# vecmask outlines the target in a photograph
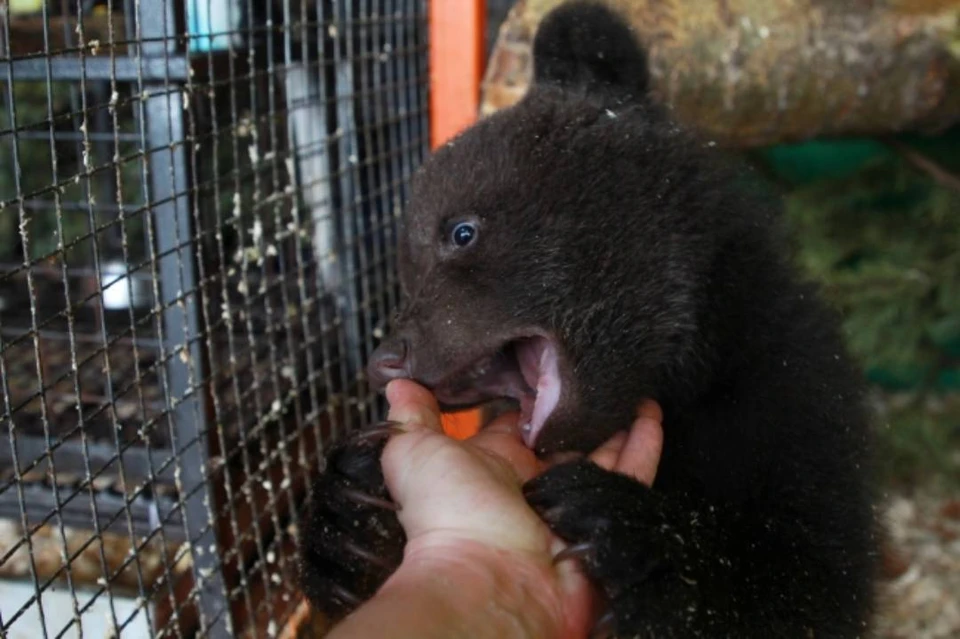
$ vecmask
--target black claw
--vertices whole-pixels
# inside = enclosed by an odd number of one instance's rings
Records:
[[[348,540],[345,542],[345,546],[348,551],[369,562],[391,571],[394,567],[389,561],[359,546]]]
[[[400,511],[401,507],[396,503],[377,497],[373,496],[352,488],[345,488],[341,490],[346,497],[356,502],[363,504],[377,507],[396,512]]]
[[[576,544],[567,547],[559,552],[554,556],[552,561],[554,565],[566,560],[575,558],[582,559],[593,553],[593,544],[587,542]]]
[[[331,587],[333,595],[349,606],[357,607],[363,602],[359,598],[338,584],[333,584]]]
[[[378,441],[404,432],[399,422],[387,420],[378,423],[371,427],[358,432],[356,436],[357,441],[366,443]]]
[[[612,612],[607,612],[598,620],[590,634],[590,639],[610,639],[613,635],[615,629],[614,616]]]

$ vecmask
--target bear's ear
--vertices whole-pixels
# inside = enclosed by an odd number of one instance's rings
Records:
[[[595,1],[575,0],[559,6],[543,18],[534,38],[533,49],[534,85],[551,85],[617,102],[644,100],[648,90],[649,78],[646,53],[623,18],[611,9]]]

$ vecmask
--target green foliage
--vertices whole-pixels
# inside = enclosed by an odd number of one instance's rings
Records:
[[[927,396],[911,393],[904,395],[880,395],[877,416],[879,454],[881,470],[889,480],[906,484],[912,484],[935,477],[954,485],[960,485],[960,394],[954,393],[931,395]]]
[[[934,474],[960,482],[960,275],[960,193],[943,187],[896,154],[883,152],[853,170],[840,171],[832,176],[822,175],[791,190],[786,197],[786,217],[796,239],[799,262],[810,275],[822,283],[826,297],[843,313],[847,342],[874,385],[882,407],[878,414],[883,468],[891,479],[910,481]],[[907,401],[892,400],[894,393],[906,395]]]
[[[30,259],[42,259],[56,254],[61,244],[66,248],[66,259],[71,263],[90,263],[93,234],[102,245],[119,244],[120,232],[117,213],[98,207],[98,203],[116,205],[119,197],[112,181],[117,177],[117,169],[111,165],[115,154],[122,158],[118,165],[122,192],[122,202],[129,212],[123,222],[131,252],[142,257],[144,242],[143,213],[134,211],[143,206],[142,161],[136,157],[134,144],[122,142],[117,149],[112,141],[86,145],[86,152],[90,154],[90,172],[83,164],[84,143],[61,137],[64,132],[75,134],[82,126],[92,133],[94,114],[107,114],[107,104],[91,95],[87,101],[87,117],[81,116],[83,106],[77,85],[63,82],[50,84],[49,102],[46,82],[16,82],[11,93],[8,83],[0,83],[0,91],[3,101],[0,113],[0,202],[6,203],[0,210],[0,261],[22,262],[24,236]],[[128,109],[117,113],[121,131],[133,131],[132,112]],[[21,196],[25,204],[23,210],[24,222],[21,229]],[[112,114],[106,120],[112,126]],[[81,203],[80,209],[69,205]]]
[[[941,384],[960,361],[960,193],[937,186],[931,179],[897,158],[882,158],[850,176],[820,182],[797,189],[787,197],[787,218],[800,245],[800,260],[808,272],[823,283],[828,297],[843,312],[848,343],[875,380],[903,384]]]

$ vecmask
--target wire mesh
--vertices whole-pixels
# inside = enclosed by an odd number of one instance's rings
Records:
[[[326,446],[349,429],[381,418],[385,406],[364,384],[362,369],[397,301],[394,232],[411,174],[428,149],[425,0],[46,0],[27,14],[6,3],[0,19],[0,369],[2,380],[0,458],[0,636],[277,636],[298,603],[294,563],[297,519]]]

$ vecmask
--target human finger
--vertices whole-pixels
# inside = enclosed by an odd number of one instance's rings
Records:
[[[424,427],[437,432],[442,432],[441,415],[437,400],[431,392],[422,386],[408,379],[397,379],[391,381],[386,388],[386,394],[390,407],[388,419],[404,425],[409,428]]]
[[[619,431],[589,455],[589,459],[606,470],[614,470],[628,436],[627,431]]]
[[[662,411],[656,402],[648,401],[643,403],[638,411],[638,416],[627,435],[614,467],[615,471],[635,478],[641,482],[651,486],[655,478],[663,448]]]
[[[535,454],[525,445],[520,432],[518,421],[518,414],[509,413],[499,416],[477,434],[466,440],[466,444],[491,455],[510,466],[518,481],[518,485],[534,477],[539,472],[539,464]]]

